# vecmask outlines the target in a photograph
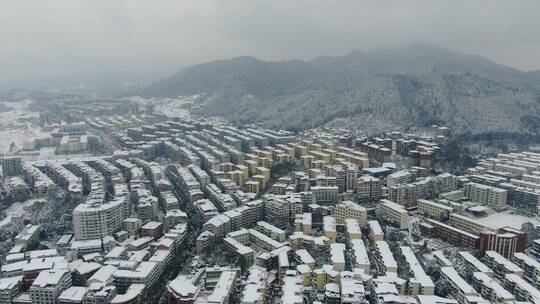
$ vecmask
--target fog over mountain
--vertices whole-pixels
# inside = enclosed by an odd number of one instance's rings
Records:
[[[451,126],[457,133],[512,132],[538,132],[540,103],[538,92],[540,86],[538,72],[528,73],[496,63],[477,55],[465,55],[428,43],[415,42],[397,46],[374,49],[368,52],[354,51],[344,56],[336,57],[324,56],[307,61],[297,60],[274,62],[264,61],[251,57],[240,57],[192,66],[181,70],[173,76],[154,83],[138,92],[148,96],[170,96],[204,94],[205,98],[196,113],[204,115],[219,115],[241,123],[262,123],[267,126],[296,130],[320,126],[338,119],[352,119],[361,118],[376,124],[404,127],[442,123]]]
[[[490,1],[466,0],[442,1],[395,1],[391,0],[373,1],[344,0],[340,2],[319,0],[275,0],[271,1],[255,0],[218,1],[214,0],[161,0],[157,2],[142,0],[77,0],[34,1],[28,0],[0,2],[0,68],[0,91],[18,88],[47,88],[82,84],[99,87],[112,87],[129,83],[141,84],[172,74],[180,68],[217,59],[248,55],[268,61],[279,61],[294,58],[309,60],[320,55],[340,56],[354,49],[369,50],[386,45],[397,45],[413,41],[428,41],[465,53],[479,54],[494,61],[526,71],[540,69],[539,17],[540,1],[532,0],[514,1],[494,0]]]

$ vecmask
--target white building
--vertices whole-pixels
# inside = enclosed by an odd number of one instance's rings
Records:
[[[68,270],[62,269],[48,270],[41,271],[32,284],[29,290],[31,299],[33,304],[57,304],[57,299],[63,291],[71,286],[71,274]]]

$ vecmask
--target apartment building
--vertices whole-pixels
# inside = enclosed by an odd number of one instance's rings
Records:
[[[353,254],[353,262],[354,268],[358,268],[363,270],[365,274],[366,273],[369,273],[370,268],[371,264],[368,255],[365,245],[362,239],[354,239],[350,241],[350,246],[352,250]]]
[[[267,292],[268,274],[264,268],[258,267],[251,268],[248,276],[246,282],[245,286],[242,291],[242,296],[239,304],[264,304],[266,300],[267,296]]]
[[[58,298],[62,292],[64,290],[70,287],[72,283],[71,278],[71,273],[65,269],[57,269],[53,270],[42,270],[32,283],[29,290],[31,302],[37,304],[56,304]]]
[[[481,272],[473,272],[473,284],[480,293],[482,297],[494,303],[512,303],[516,301],[515,297],[500,284],[496,280],[485,273]]]
[[[446,224],[438,221],[428,219],[426,222],[431,228],[432,232],[429,233],[429,235],[438,237],[450,243],[460,246],[472,248],[479,248],[480,237],[478,236],[463,230]]]
[[[484,224],[472,218],[467,217],[453,212],[450,216],[450,222],[453,226],[457,228],[468,232],[478,234],[476,233],[489,232],[494,232],[495,230],[494,228]]]
[[[401,246],[400,250],[405,259],[406,265],[402,265],[407,268],[409,272],[412,276],[409,280],[408,289],[408,294],[413,296],[422,295],[434,295],[435,291],[435,285],[429,276],[425,272],[420,263],[417,259],[411,247],[405,246]]]
[[[466,196],[473,202],[492,207],[496,209],[504,209],[507,204],[507,191],[503,189],[485,185],[471,182],[464,184],[464,188]]]
[[[344,201],[337,205],[336,204],[335,215],[337,224],[344,224],[346,219],[353,219],[357,221],[359,225],[363,227],[367,225],[367,209],[351,201]]]
[[[346,249],[345,244],[339,243],[334,243],[330,245],[330,260],[333,266],[334,270],[338,271],[340,272],[345,270],[345,253]]]
[[[370,220],[369,222],[368,220],[369,230],[369,235],[372,242],[381,241],[385,240],[384,239],[384,233],[378,221],[374,220]]]
[[[1,159],[2,167],[2,173],[4,177],[8,177],[22,175],[23,171],[22,169],[23,169],[21,157],[17,156],[10,156],[8,157],[4,157]]]
[[[160,222],[153,221],[149,221],[142,226],[140,230],[141,232],[141,236],[144,237],[149,237],[155,240],[159,239],[164,233],[164,227],[162,223]]]
[[[348,244],[350,245],[351,240],[360,239],[362,239],[362,232],[359,223],[354,219],[346,219],[345,222],[345,236],[346,234]]]
[[[324,236],[326,236],[333,244],[336,240],[337,235],[336,224],[336,220],[334,216],[324,216],[323,219],[323,228]]]
[[[0,303],[12,303],[12,300],[18,296],[22,291],[24,280],[24,276],[16,276],[12,277],[4,278],[0,279]]]
[[[386,180],[387,184],[388,187],[392,187],[396,186],[400,184],[405,184],[409,183],[412,179],[412,176],[409,171],[405,170],[403,170],[391,174],[387,176]]]
[[[308,266],[311,270],[313,270],[315,265],[315,259],[311,256],[307,250],[303,249],[298,249],[300,250],[296,250],[294,255],[296,260],[298,264],[304,264]]]
[[[456,300],[461,304],[465,304],[468,303],[467,297],[477,297],[479,296],[478,292],[461,277],[453,267],[441,267],[441,277],[449,288],[449,294]]]
[[[216,207],[210,200],[206,199],[202,199],[194,202],[194,206],[197,213],[202,219],[205,223],[207,221],[219,213],[217,208]]]
[[[513,273],[505,274],[504,281],[505,287],[511,292],[515,295],[516,299],[519,301],[527,301],[533,303],[538,303],[540,300],[540,291],[525,280],[521,277]]]
[[[133,284],[142,284],[146,286],[146,288],[152,288],[158,279],[160,274],[159,264],[156,262],[144,261],[139,263],[135,269],[120,269],[114,272],[113,276],[114,284],[120,292],[124,292]]]
[[[358,178],[358,183],[356,187],[357,191],[358,199],[361,200],[372,200],[379,199],[383,196],[382,185],[382,181],[375,177],[367,175],[368,176],[362,176]]]
[[[227,237],[223,239],[223,242],[226,248],[231,252],[236,255],[240,257],[243,257],[247,264],[248,265],[252,265],[254,261],[254,255],[255,251],[251,248],[243,244],[237,240],[231,237]]]
[[[481,272],[486,274],[491,277],[493,277],[494,273],[492,269],[491,269],[485,264],[481,261],[479,260],[469,252],[467,251],[461,251],[457,253],[459,257],[472,272]]]
[[[524,273],[523,269],[518,266],[502,256],[498,253],[494,251],[486,251],[484,258],[487,266],[494,270],[495,275],[498,279],[502,280],[506,274],[511,273],[523,277]]]
[[[142,220],[138,218],[128,218],[123,221],[124,225],[124,229],[127,231],[130,236],[136,236],[139,232],[143,224]]]
[[[281,299],[283,303],[294,304],[303,304],[303,288],[302,284],[301,277],[297,275],[297,272],[293,270],[288,270],[283,278],[283,284],[281,288],[281,295],[282,293]]]
[[[238,271],[234,270],[230,271],[226,270],[221,272],[221,274],[212,292],[208,297],[206,303],[211,304],[227,304],[235,289],[236,283],[238,279]]]
[[[442,204],[436,203],[432,201],[423,199],[419,199],[417,202],[417,211],[427,217],[432,218],[436,220],[448,219],[450,215],[453,211],[453,208]]]
[[[352,272],[342,272],[340,275],[341,297],[341,304],[350,304],[361,303],[365,301],[366,292],[361,280],[356,277],[358,273],[356,271]]]
[[[374,253],[373,255],[375,259],[375,263],[379,274],[382,275],[389,273],[397,273],[397,269],[398,265],[391,251],[387,242],[385,241],[376,241],[373,249]]]
[[[300,214],[296,214],[294,223],[295,231],[301,231],[306,235],[311,235],[312,233],[312,217],[311,213],[304,213]]]
[[[311,187],[310,191],[312,191],[315,199],[315,203],[325,205],[323,204],[331,205],[335,205],[339,200],[339,188],[336,186],[313,186],[315,187]]]
[[[378,211],[380,212],[380,217],[393,224],[402,230],[408,228],[408,223],[409,219],[408,212],[402,206],[395,203],[386,199],[382,199],[378,207]]]
[[[280,242],[284,242],[286,239],[286,232],[283,230],[279,228],[264,221],[258,221],[256,224],[256,230],[257,230],[270,237]]]
[[[114,233],[122,229],[123,222],[129,215],[126,207],[128,203],[127,197],[121,197],[106,203],[98,203],[90,200],[77,206],[73,212],[73,224],[75,236],[75,239],[80,240],[98,239]]]
[[[513,233],[509,231],[504,231],[504,229],[499,229],[503,231],[497,232],[490,232],[480,233],[480,251],[495,251],[501,255],[506,258],[511,258],[516,251],[522,251],[525,249],[520,248],[520,243],[524,243],[527,241],[520,240],[522,233],[518,231],[518,233]]]
[[[526,253],[516,252],[512,258],[512,262],[513,262],[524,271],[524,278],[535,285],[536,289],[540,287],[540,263],[535,259],[525,254]]]

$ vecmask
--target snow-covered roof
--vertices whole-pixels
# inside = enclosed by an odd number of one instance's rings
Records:
[[[96,272],[88,279],[88,282],[95,282],[106,283],[110,281],[114,273],[118,269],[116,266],[112,265],[106,265],[102,267]]]
[[[405,258],[410,269],[415,278],[410,280],[417,282],[424,287],[429,286],[434,287],[434,283],[431,279],[425,272],[415,255],[411,247],[405,246],[400,247],[401,251]]]
[[[504,267],[508,272],[517,273],[521,272],[522,274],[523,270],[520,267],[508,260],[498,253],[494,251],[486,251],[485,254],[488,257],[494,260],[494,262]]]
[[[198,289],[192,282],[191,280],[183,276],[179,276],[173,280],[168,284],[168,288],[172,291],[177,295],[181,297],[188,297],[188,296],[196,294]]]
[[[58,300],[58,301],[63,302],[61,301],[72,303],[82,303],[83,299],[87,292],[87,288],[85,287],[77,286],[73,286],[66,289],[59,295]]]
[[[10,290],[17,287],[19,283],[20,283],[23,281],[24,277],[22,276],[16,276],[12,277],[4,278],[0,279],[0,291],[9,290]]]
[[[221,274],[217,283],[212,293],[208,298],[208,303],[224,303],[224,301],[228,296],[234,286],[237,276],[237,271],[230,271],[224,270]]]
[[[368,266],[369,268],[370,263],[366,248],[362,239],[355,239],[350,241],[352,250],[353,250],[355,260],[355,264],[359,266]]]
[[[330,245],[330,258],[333,264],[341,264],[345,263],[345,258],[344,253],[346,249],[344,244],[338,243],[334,243]]]
[[[295,252],[296,254],[299,258],[302,264],[312,264],[316,262],[306,249],[300,249]]]
[[[55,286],[60,283],[60,282],[63,277],[68,271],[64,269],[57,269],[53,270],[47,270],[41,271],[33,282],[31,287],[40,287]]]
[[[397,268],[397,263],[391,251],[387,242],[385,241],[377,241],[376,244],[377,249],[381,257],[382,261],[386,268]]]
[[[281,300],[283,304],[295,304],[302,303],[302,287],[300,277],[296,275],[296,271],[288,271],[283,279],[282,294]]]
[[[441,267],[441,272],[450,280],[466,295],[475,295],[477,294],[476,290],[463,279],[457,272],[453,267]]]
[[[491,273],[493,272],[490,268],[467,251],[460,251],[458,254],[468,263],[472,266],[479,272],[487,273]]]
[[[480,282],[491,290],[496,294],[498,298],[504,299],[504,301],[514,301],[515,299],[513,295],[511,293],[504,289],[504,287],[487,274],[482,272],[474,272],[473,275],[476,280],[476,281]]]
[[[125,294],[118,294],[112,299],[110,303],[113,304],[129,303],[135,299],[136,298],[140,296],[145,288],[145,284],[131,284]]]

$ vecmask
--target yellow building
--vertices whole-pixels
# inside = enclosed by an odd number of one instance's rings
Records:
[[[230,170],[234,170],[234,164],[230,162],[225,162],[227,163],[222,163],[218,166],[220,167],[220,171],[227,172],[232,171]]]
[[[270,180],[270,169],[263,167],[258,167],[257,170],[257,175],[262,175],[263,177],[263,187],[266,187],[268,183]]]
[[[311,235],[312,233],[312,217],[311,213],[305,213],[301,214],[296,214],[295,217],[294,228],[295,226],[295,231],[301,231],[306,235]]]
[[[272,186],[272,194],[279,195],[284,195],[287,187],[287,185],[283,183],[277,183]]]
[[[332,243],[336,242],[337,235],[336,224],[336,220],[334,216],[324,216],[323,219],[323,228],[324,234],[330,241]]]
[[[344,201],[336,206],[335,215],[336,213],[336,222],[340,224],[345,223],[345,219],[349,218],[354,219],[359,223],[359,225],[363,227],[367,225],[367,209],[351,201]]]
[[[468,232],[477,234],[483,232],[495,232],[496,229],[487,225],[481,223],[471,218],[454,213],[450,214],[450,223],[455,227],[459,229],[464,230]]]
[[[419,199],[417,202],[417,211],[421,214],[428,217],[438,220],[444,219],[448,219],[450,215],[453,211],[453,208],[442,204],[436,203],[432,201],[423,199]]]
[[[236,170],[243,171],[244,181],[245,183],[248,179],[250,175],[250,169],[245,165],[235,165]]]
[[[282,153],[284,154],[278,154],[275,159],[276,163],[282,164],[286,163],[290,163],[293,162],[293,157],[292,157],[288,154]]]
[[[379,208],[380,216],[387,221],[396,225],[400,229],[408,229],[408,223],[409,219],[408,212],[400,205],[391,201],[384,199],[380,200]]]
[[[296,146],[296,150],[295,152],[297,157],[299,157],[306,156],[308,153],[308,148],[306,146],[298,145]]]
[[[235,171],[229,171],[228,173],[230,181],[231,180],[239,186],[243,186],[244,184],[245,177],[243,171],[237,170],[233,170]]]
[[[337,151],[332,149],[323,149],[322,152],[329,155],[330,157],[330,161],[333,161],[337,156]]]
[[[260,182],[255,180],[249,180],[251,181],[247,181],[244,185],[244,187],[247,193],[248,192],[258,194],[259,194],[261,188],[260,187]]]
[[[306,286],[311,286],[312,279],[312,275],[313,271],[312,270],[308,265],[304,264],[299,264],[301,265],[297,265],[297,270],[300,275],[302,278],[302,285],[308,287]]]
[[[258,174],[253,176],[252,175],[252,179],[258,182],[259,184],[259,191],[263,191],[261,190],[265,188],[265,181],[264,176]]]
[[[326,170],[325,169],[328,164],[326,161],[322,160],[312,160],[311,163],[310,168],[314,168],[322,170]]]
[[[245,164],[248,169],[249,175],[251,176],[256,174],[258,165],[259,164],[258,159],[256,160],[247,160],[246,159]]]
[[[312,151],[320,151],[318,152],[322,151],[322,145],[315,143],[310,143],[309,146],[309,150]]]
[[[263,167],[268,168],[271,166],[271,160],[270,158],[262,157],[260,158],[259,159],[259,167]]]
[[[346,234],[348,243],[350,245],[352,240],[355,240],[362,239],[362,234],[360,226],[357,220],[350,218],[346,218],[345,221]]]
[[[369,234],[372,241],[372,242],[383,241],[384,239],[384,233],[381,226],[380,226],[379,222],[375,220],[372,220],[368,222],[369,228]]]

